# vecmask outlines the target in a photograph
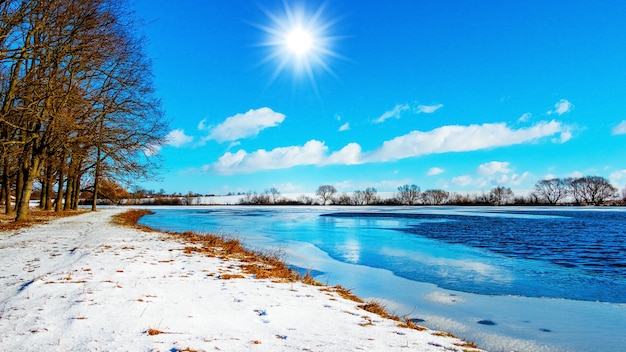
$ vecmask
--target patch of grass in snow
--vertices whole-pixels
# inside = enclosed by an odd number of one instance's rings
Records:
[[[402,321],[398,316],[388,313],[386,306],[382,303],[375,300],[371,300],[363,304],[357,306],[368,312],[381,316],[381,317],[397,321]]]
[[[117,214],[112,217],[114,223],[119,225],[132,227],[135,228],[140,229],[145,231],[156,232],[156,231],[146,226],[138,225],[138,220],[145,215],[155,214],[152,211],[144,209],[133,209],[123,213]]]
[[[398,324],[398,327],[412,329],[419,331],[423,331],[428,329],[419,325],[413,320],[409,318],[405,315],[402,319],[402,322]]]
[[[151,336],[153,336],[163,334],[168,334],[168,332],[165,332],[157,329],[149,328],[144,332],[148,335]]]
[[[335,292],[341,296],[342,298],[350,300],[359,303],[364,303],[364,301],[357,296],[349,289],[343,287],[339,285],[335,285],[337,286],[329,287],[325,287],[321,289],[320,290],[320,291],[325,292]]]

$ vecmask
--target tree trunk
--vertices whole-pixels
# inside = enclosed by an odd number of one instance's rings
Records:
[[[55,212],[57,212],[61,211],[62,207],[63,198],[63,194],[64,172],[64,166],[62,165],[59,169],[59,175],[57,184],[58,186],[57,195],[55,199]]]
[[[14,210],[17,210],[19,204],[21,203],[22,191],[24,187],[24,171],[20,169],[16,172],[15,193],[15,201]]]
[[[63,186],[64,184],[65,172],[66,168],[65,164],[67,159],[66,155],[66,151],[64,150],[61,155],[59,159],[58,175],[57,182],[57,194],[54,203],[55,208],[55,212],[58,212],[62,210],[64,194]]]
[[[67,211],[71,209],[71,196],[73,192],[73,187],[74,183],[73,180],[74,176],[70,174],[67,178],[67,183],[65,193],[65,200],[63,210]]]
[[[4,162],[2,166],[4,168],[4,172],[2,174],[2,184],[4,185],[2,195],[4,198],[4,213],[8,215],[11,211],[11,183],[9,177],[9,158],[4,157]]]
[[[17,213],[15,221],[23,221],[28,219],[29,204],[33,186],[36,176],[40,173],[41,169],[41,165],[40,160],[38,156],[33,156],[30,161],[30,165],[22,170],[19,174],[23,174],[23,183],[20,194],[19,201],[16,205],[17,209]]]
[[[3,194],[5,203],[5,213],[8,214],[12,211],[10,195],[11,195],[11,186],[10,182],[9,173],[10,170],[9,165],[8,158],[4,157],[4,163],[3,168],[4,166],[3,179],[2,181],[4,185],[5,185]]]
[[[52,200],[53,184],[54,172],[51,166],[46,170],[46,174],[45,179],[43,183],[43,187],[41,187],[46,189],[44,193],[42,189],[42,198],[45,197],[44,208],[44,210],[51,210],[52,208]]]
[[[73,210],[77,210],[78,208],[79,199],[81,192],[80,187],[80,183],[81,177],[82,176],[78,175],[74,177],[73,182],[73,190],[71,198],[71,204],[70,209]]]
[[[100,162],[101,154],[100,149],[98,146],[96,158],[96,162],[94,174],[94,175],[93,197],[91,211],[96,211],[97,209],[97,201],[99,189],[100,165],[101,160]]]

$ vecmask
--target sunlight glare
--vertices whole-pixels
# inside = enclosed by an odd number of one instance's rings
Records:
[[[296,28],[287,35],[286,40],[286,44],[289,49],[298,56],[306,54],[313,46],[313,39],[309,33],[300,28]]]
[[[275,63],[276,67],[270,83],[277,79],[279,75],[288,68],[292,68],[294,76],[298,76],[304,73],[309,79],[315,90],[317,90],[315,79],[315,74],[320,68],[334,76],[336,76],[327,62],[332,58],[344,58],[329,47],[338,38],[328,36],[328,30],[334,22],[322,19],[323,5],[312,13],[307,12],[304,8],[292,9],[287,2],[284,2],[284,11],[281,15],[264,9],[265,14],[272,23],[265,25],[255,25],[267,34],[267,39],[259,44],[270,49],[266,57],[261,63],[263,64],[271,62]]]

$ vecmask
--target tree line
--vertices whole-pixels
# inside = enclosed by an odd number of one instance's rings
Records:
[[[363,190],[357,190],[350,193],[339,193],[333,185],[326,184],[318,187],[315,193],[316,198],[303,195],[294,200],[281,197],[279,191],[275,188],[270,188],[263,193],[249,192],[242,197],[239,203],[243,205],[331,205],[415,205],[560,205],[626,205],[626,187],[621,193],[604,178],[599,176],[586,176],[575,178],[555,178],[538,181],[531,192],[525,196],[516,196],[510,187],[496,186],[488,192],[460,194],[439,189],[430,189],[423,191],[415,184],[406,184],[397,188],[392,197],[382,198],[374,187],[369,187]]]
[[[156,167],[153,155],[164,142],[167,128],[159,102],[154,96],[150,63],[144,53],[142,39],[136,35],[138,23],[128,11],[126,0],[0,0],[0,196],[6,213],[15,212],[17,221],[26,219],[33,189],[37,185],[40,191],[40,206],[45,209],[76,209],[82,191],[91,191],[94,211],[100,191],[117,187],[122,180],[147,178]]]

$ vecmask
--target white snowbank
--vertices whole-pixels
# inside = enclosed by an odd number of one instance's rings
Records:
[[[0,232],[0,350],[41,351],[85,351],[89,350],[132,351],[222,350],[227,351],[404,351],[462,351],[461,340],[434,335],[431,330],[420,331],[397,327],[397,322],[379,317],[358,308],[356,303],[303,283],[281,283],[250,278],[225,280],[220,278],[224,273],[241,274],[235,263],[196,254],[186,255],[180,243],[163,239],[162,234],[121,227],[110,223],[111,216],[127,209],[107,209],[73,217],[58,219],[51,223],[17,231]],[[148,331],[162,333],[152,335]]]

